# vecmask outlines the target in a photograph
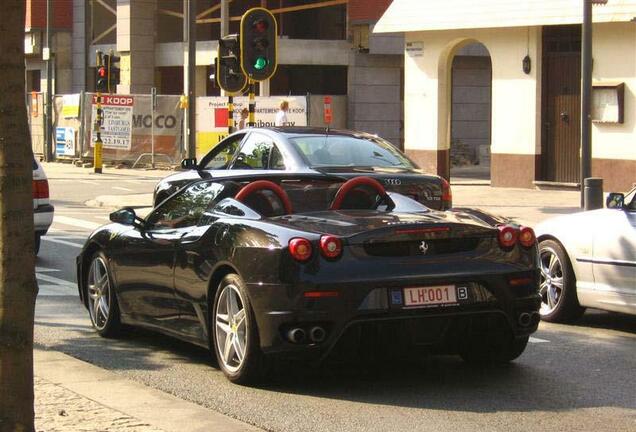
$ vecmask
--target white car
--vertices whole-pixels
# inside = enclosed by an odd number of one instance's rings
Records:
[[[631,314],[636,314],[636,187],[626,194],[610,193],[606,201],[606,208],[557,217],[542,222],[535,229],[539,245],[541,276],[540,292],[542,296],[542,306],[540,312],[543,320],[554,322],[568,322],[580,317],[586,307]]]
[[[49,186],[47,177],[40,163],[34,157],[33,162],[33,201],[35,242],[35,254],[37,255],[40,247],[41,237],[46,234],[53,221],[54,207],[50,204],[49,197]]]

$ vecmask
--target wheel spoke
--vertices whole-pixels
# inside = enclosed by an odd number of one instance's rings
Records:
[[[556,291],[552,285],[551,284],[548,288],[547,295],[548,305],[549,303],[550,308],[554,308],[557,304]]]
[[[100,302],[100,298],[98,295],[94,300],[92,305],[93,317],[94,321],[96,325],[99,325],[99,317],[100,305],[99,307]]]
[[[231,321],[233,317],[232,300],[231,301],[232,294],[232,290],[229,286],[225,289],[226,303],[226,309],[228,317],[228,320]]]
[[[239,312],[239,308],[237,298],[238,294],[234,291],[235,290],[230,288],[228,294],[228,304],[231,312],[229,312],[231,318],[234,318],[237,313]]]
[[[99,309],[101,312],[104,319],[105,320],[107,320],[109,311],[109,309],[104,297],[102,296],[98,301]]]
[[[216,324],[218,329],[219,329],[225,333],[227,335],[231,333],[231,328],[228,324],[228,323],[223,321],[219,319],[217,319]]]
[[[543,295],[545,294],[547,290],[549,285],[548,285],[547,281],[542,281],[540,285],[540,291],[539,291],[541,295]]]
[[[95,259],[93,263],[93,279],[95,283],[101,278],[100,265],[99,259]]]
[[[233,348],[236,354],[239,363],[242,362],[244,355],[244,351],[238,336],[237,334],[233,339]]]
[[[553,278],[552,281],[552,285],[553,285],[561,290],[563,289],[563,278],[561,277],[557,278]]]
[[[232,359],[232,355],[234,350],[233,347],[233,336],[229,333],[225,340],[225,343],[223,355],[226,365],[229,365]]]
[[[558,263],[558,260],[555,254],[551,254],[550,257],[550,261],[548,266],[548,270],[550,275],[554,275],[555,273],[555,268]]]
[[[234,317],[237,328],[241,328],[245,323],[245,310],[243,309],[241,309]]]

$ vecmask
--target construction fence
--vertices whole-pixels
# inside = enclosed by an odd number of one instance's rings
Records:
[[[102,95],[103,122],[101,136],[103,143],[103,159],[112,163],[147,164],[152,159],[160,163],[177,164],[186,152],[183,131],[184,108],[179,95]],[[95,136],[94,128],[97,104],[96,96],[92,92],[67,95],[55,95],[53,108],[54,152],[57,159],[92,159]],[[325,95],[256,97],[256,127],[273,126],[276,113],[282,100],[288,100],[290,108],[287,117],[291,126],[325,126],[324,111]],[[201,157],[228,135],[228,120],[227,97],[196,97],[196,139],[197,157]],[[45,100],[43,93],[32,93],[27,96],[30,125],[34,154],[44,154]],[[346,128],[347,96],[333,96],[329,98],[332,117],[330,128]],[[233,117],[237,126],[241,117],[241,110],[248,107],[248,97],[235,97]]]

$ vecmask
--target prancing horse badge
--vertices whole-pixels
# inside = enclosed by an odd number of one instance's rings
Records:
[[[429,246],[426,241],[421,241],[420,245],[419,246],[419,250],[420,250],[422,254],[426,254],[429,248]]]

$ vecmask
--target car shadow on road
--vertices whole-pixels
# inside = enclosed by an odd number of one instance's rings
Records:
[[[619,331],[629,333],[636,334],[636,316],[626,314],[602,311],[594,310],[587,310],[583,316],[576,321],[570,324],[571,326],[603,329]]]

